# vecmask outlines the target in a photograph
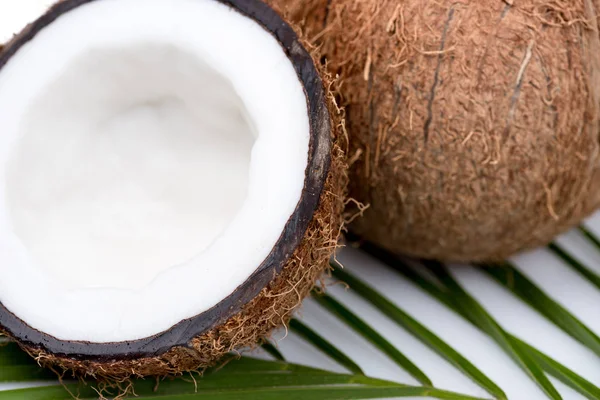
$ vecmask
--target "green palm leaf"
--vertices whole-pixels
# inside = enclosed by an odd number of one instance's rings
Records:
[[[442,264],[427,261],[423,263],[451,292],[453,301],[459,309],[473,321],[479,327],[497,342],[503,349],[551,399],[558,400],[562,398],[554,386],[546,376],[541,368],[519,342],[514,341],[511,337],[485,310],[474,298],[470,296],[450,274]]]
[[[600,388],[599,388],[548,356],[534,348],[528,344],[513,336],[512,339],[520,344],[523,348],[527,350],[546,372],[589,399],[594,400],[600,399]]]
[[[278,361],[285,361],[284,357],[281,353],[272,343],[267,341],[261,346],[264,351],[265,351]]]
[[[0,382],[17,382],[41,380],[45,380],[49,379],[56,380],[56,374],[42,368],[28,355],[24,352],[14,343],[7,343],[0,346]]]
[[[583,225],[582,225],[578,227],[579,232],[583,234],[596,248],[600,249],[600,239],[588,229]]]
[[[471,323],[476,327],[483,331],[481,326],[453,302],[451,296],[445,288],[428,280],[414,270],[409,264],[385,251],[366,243],[363,249],[372,256],[386,263],[401,275],[428,294]],[[600,399],[600,388],[591,383],[568,368],[562,365],[530,345],[511,335],[510,336],[511,340],[518,343],[524,350],[529,352],[530,357],[536,360],[542,369],[547,373],[558,379],[566,385],[591,400],[596,400]]]
[[[138,400],[159,398],[165,400],[262,400],[279,400],[283,399],[292,400],[326,400],[377,399],[395,397],[422,397],[453,400],[478,400],[477,398],[440,390],[429,388],[407,387],[397,384],[386,387],[352,386],[312,387],[266,388],[231,390],[226,389],[205,391],[195,393],[173,394],[165,395],[158,393],[135,396]],[[48,387],[0,392],[0,400],[21,400],[25,398],[40,400],[72,400],[71,396],[67,394],[64,387]],[[99,398],[97,393],[88,390],[83,393],[76,391],[78,387],[67,387],[71,391],[75,391],[78,400],[90,400]]]
[[[367,243],[361,248],[372,256],[390,266],[395,271],[414,284],[428,294],[470,322],[476,327],[485,332],[480,324],[453,301],[451,292],[444,285],[440,285],[439,281],[434,282],[426,278],[413,267],[401,259],[379,248]],[[508,334],[511,341],[529,353],[529,357],[535,360],[542,369],[547,373],[553,376],[574,390],[591,400],[596,400],[600,399],[600,388],[593,384],[576,373],[535,348],[512,335]]]
[[[431,380],[427,377],[423,371],[387,340],[360,318],[343,305],[333,298],[322,293],[314,292],[314,298],[319,304],[342,320],[358,333],[387,355],[419,382],[427,386],[432,386]]]
[[[294,365],[250,359],[233,360],[221,368],[208,372],[205,376],[194,381],[190,379],[180,379],[164,381],[157,385],[153,380],[140,380],[133,383],[137,399],[188,400],[198,399],[231,400],[259,399],[263,400],[298,399],[330,400],[337,399],[371,399],[391,397],[430,397],[453,400],[480,400],[465,395],[430,388],[414,387],[366,377],[362,375],[345,375]],[[81,400],[98,398],[98,394],[93,387],[79,384],[73,384],[65,386],[51,386],[0,392],[0,400],[11,400],[29,398],[39,400],[70,400],[72,395]]]
[[[416,338],[422,342],[457,368],[491,394],[499,399],[506,399],[506,393],[469,361],[442,340],[436,335],[369,286],[361,281],[353,275],[343,270],[338,262],[332,261],[333,271],[333,275],[350,286],[350,288],[356,292],[376,307],[386,315],[409,332]]]
[[[565,332],[598,355],[600,355],[600,338],[583,323],[550,297],[513,266],[507,263],[498,266],[484,265],[482,270],[541,314],[551,321]]]
[[[364,374],[361,368],[349,357],[328,341],[320,336],[320,335],[297,319],[292,319],[289,326],[291,330],[304,339],[326,354],[353,373],[358,374]]]
[[[551,243],[548,247],[554,254],[564,261],[567,265],[573,269],[595,286],[600,290],[600,276],[595,273],[575,258],[556,243]]]

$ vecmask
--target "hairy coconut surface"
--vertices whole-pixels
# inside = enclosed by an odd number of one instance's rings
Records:
[[[342,224],[342,215],[348,178],[346,159],[348,143],[344,132],[343,111],[339,109],[330,90],[331,83],[327,74],[319,70],[317,53],[311,54],[303,47],[304,41],[268,9],[257,1],[220,1],[238,9],[258,21],[275,36],[298,72],[298,77],[304,86],[310,111],[311,141],[309,148],[309,166],[306,172],[305,188],[296,210],[287,223],[276,248],[250,278],[231,295],[212,309],[153,337],[137,341],[113,343],[96,343],[62,340],[33,329],[0,304],[1,331],[15,339],[20,345],[43,365],[79,376],[89,376],[118,382],[132,376],[161,376],[206,368],[231,351],[260,344],[274,328],[283,326],[329,265],[329,259],[337,247]],[[37,22],[26,29],[5,47],[0,59],[6,62],[19,47],[30,41],[39,29],[65,10],[93,0],[62,1]],[[195,331],[189,340],[181,341]]]
[[[463,1],[320,0],[309,2],[277,2],[276,7],[299,22],[321,47],[331,72],[339,75],[351,141],[351,196],[371,206],[350,228],[359,235],[397,253],[451,261],[499,260],[523,249],[544,245],[597,208],[600,202],[599,109],[600,44],[597,25],[600,3],[589,0],[557,1],[539,0],[509,1],[489,0]]]

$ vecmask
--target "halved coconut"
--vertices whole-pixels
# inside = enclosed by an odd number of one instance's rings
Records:
[[[260,0],[66,0],[57,4],[8,44],[0,54],[0,326],[39,360],[92,375],[116,378],[131,375],[159,375],[204,367],[232,349],[257,343],[272,329],[284,323],[324,269],[338,239],[346,180],[343,153],[335,133],[337,113],[329,113],[333,102],[312,59],[293,30]]]

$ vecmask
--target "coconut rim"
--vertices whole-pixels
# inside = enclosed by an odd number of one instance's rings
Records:
[[[129,341],[101,343],[71,340],[62,340],[31,327],[0,303],[0,325],[6,333],[27,347],[42,349],[50,353],[78,360],[125,360],[156,356],[164,353],[175,347],[188,347],[190,341],[224,322],[239,312],[269,284],[285,266],[296,248],[300,246],[309,224],[318,206],[331,163],[331,122],[323,82],[309,52],[303,47],[297,34],[278,14],[260,0],[212,0],[223,4],[255,22],[273,36],[282,48],[296,72],[306,97],[310,130],[309,139],[308,159],[302,193],[297,206],[285,225],[280,237],[268,256],[243,284],[212,308],[191,318],[183,320],[165,331],[142,339]],[[65,0],[56,4],[0,50],[0,71],[13,56],[42,30],[61,16],[80,6],[100,0]]]

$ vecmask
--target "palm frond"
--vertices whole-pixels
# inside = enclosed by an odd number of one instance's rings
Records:
[[[495,340],[498,345],[510,356],[551,399],[557,400],[563,399],[554,386],[546,376],[541,368],[519,342],[514,341],[511,337],[472,296],[467,293],[442,264],[435,262],[427,261],[422,264],[430,270],[446,287],[449,291],[453,302],[462,312],[465,315],[486,333]]]
[[[600,338],[589,328],[578,319],[539,288],[523,274],[508,262],[501,265],[482,265],[482,270],[490,276],[497,282],[506,288],[565,332],[598,355],[600,356]]]
[[[379,333],[346,307],[331,296],[314,291],[313,294],[316,301],[322,306],[345,322],[352,329],[382,351],[419,382],[427,386],[433,386],[431,381],[423,371],[407,357]]]
[[[591,400],[596,400],[600,399],[600,388],[594,385],[571,370],[528,344],[513,336],[511,336],[514,341],[520,344],[538,363],[542,367],[544,371],[557,379],[572,389]]]
[[[391,319],[410,333],[415,337],[441,356],[488,392],[498,399],[505,399],[506,395],[502,389],[476,367],[468,360],[432,332],[375,290],[348,272],[343,270],[340,264],[336,261],[332,261],[333,272],[333,276],[347,284],[353,290],[376,307]]]
[[[284,357],[278,349],[271,342],[267,341],[261,346],[263,350],[269,354],[275,359],[279,361],[285,361]]]
[[[585,236],[590,242],[592,244],[598,249],[600,249],[600,239],[590,230],[586,227],[584,225],[580,225],[578,228],[579,232]]]
[[[415,387],[367,377],[363,375],[343,375],[302,366],[245,358],[229,362],[224,366],[208,372],[203,378],[166,380],[158,383],[152,380],[143,380],[132,382],[132,388],[137,399],[188,400],[256,400],[298,400],[371,399],[395,397],[429,397],[452,400],[482,400],[475,397],[426,387]],[[70,394],[81,400],[98,399],[98,390],[92,386],[80,384],[71,384],[64,386],[57,385],[0,392],[0,400],[20,400],[25,398],[40,400],[64,400]],[[114,389],[112,393],[105,393],[113,396],[118,395],[119,389]]]
[[[568,252],[561,246],[555,243],[551,243],[548,247],[552,252],[566,263],[566,264],[599,289],[600,289],[600,276],[587,267]]]
[[[9,342],[0,346],[0,382],[20,382],[46,380],[56,380],[56,375],[48,370],[42,368],[28,355],[24,352],[14,343]]]
[[[482,327],[466,313],[453,302],[449,293],[441,286],[428,280],[414,270],[412,266],[401,259],[367,243],[363,249],[372,256],[384,262],[394,270],[416,286],[457,314],[461,316],[478,328],[483,331]],[[544,371],[559,380],[572,389],[591,400],[600,400],[600,388],[593,384],[570,369],[562,365],[547,355],[521,340],[510,334],[509,335],[510,339],[529,353],[530,357],[534,359]]]
[[[354,374],[364,374],[361,368],[349,357],[330,342],[325,339],[309,327],[297,319],[292,319],[289,326],[291,330],[327,355]]]

